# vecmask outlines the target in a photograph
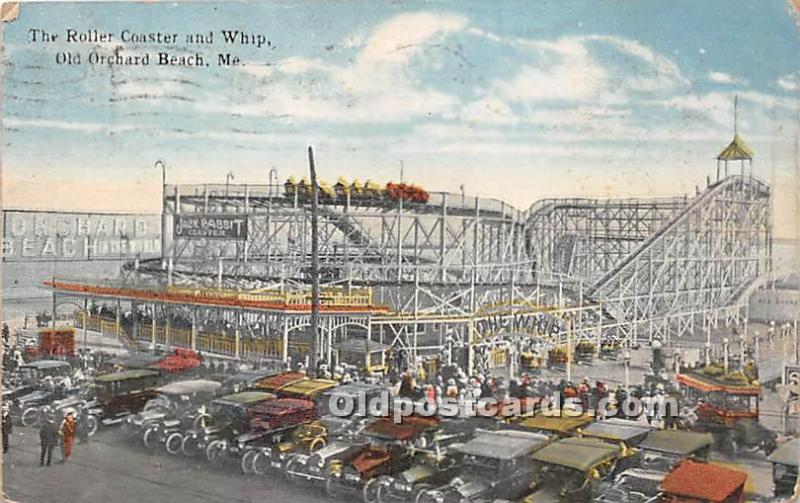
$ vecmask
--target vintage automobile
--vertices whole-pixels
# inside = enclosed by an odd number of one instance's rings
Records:
[[[340,342],[335,346],[337,361],[340,364],[351,366],[367,374],[380,373],[386,372],[387,368],[386,356],[390,346],[379,342],[366,339],[351,338]]]
[[[597,494],[600,482],[614,473],[618,459],[624,453],[624,449],[597,439],[589,438],[570,437],[558,440],[547,445],[533,454],[535,463],[534,491],[526,500],[531,502],[554,501],[570,502],[591,501]]]
[[[691,460],[684,460],[671,471],[661,482],[662,493],[659,501],[666,503],[697,502],[716,503],[745,503],[745,485],[749,476],[744,472],[712,463],[702,463]]]
[[[337,381],[325,379],[313,379],[308,378],[291,382],[274,390],[274,393],[280,397],[306,399],[315,401],[323,396],[329,390],[333,389],[339,385]]]
[[[437,487],[420,491],[415,498],[416,503],[471,503],[501,499],[514,501],[523,497],[530,492],[534,465],[531,455],[544,447],[551,441],[551,437],[537,433],[511,430],[483,431],[479,430],[473,439],[454,449],[463,454],[463,469],[453,478],[446,483]]]
[[[641,467],[650,470],[666,472],[673,468],[677,463],[686,458],[691,458],[699,460],[708,460],[713,442],[713,437],[709,434],[676,430],[655,430],[647,434],[644,440],[639,443],[639,447],[642,451]]]
[[[348,451],[360,449],[369,443],[369,439],[363,432],[365,426],[369,423],[369,419],[357,417],[346,419],[333,418],[332,416],[324,416],[322,420],[328,423],[328,434],[326,440],[326,445],[309,454],[299,453],[288,454],[283,461],[271,461],[277,469],[282,462],[285,476],[292,482],[303,482],[321,485],[325,483],[332,464],[337,461],[339,456]],[[338,426],[328,420],[341,421]]]
[[[774,487],[773,494],[775,498],[793,497],[798,479],[798,473],[800,470],[800,438],[794,438],[782,444],[767,458],[772,464],[773,481]]]
[[[212,401],[207,412],[196,417],[190,430],[183,433],[177,432],[171,434],[166,441],[167,450],[171,453],[179,440],[181,447],[180,452],[187,456],[193,456],[205,451],[213,440],[227,439],[247,431],[251,420],[253,416],[251,410],[259,404],[276,399],[275,394],[259,391],[246,391],[235,394],[223,396]]]
[[[4,400],[11,400],[23,396],[52,382],[57,384],[65,377],[71,374],[72,370],[70,363],[63,360],[37,360],[26,364],[19,367],[14,380],[7,385],[4,382],[4,392],[3,396]]]
[[[739,372],[725,372],[724,368],[712,364],[701,368],[684,370],[676,376],[687,401],[697,403],[695,411],[698,420],[692,425],[692,430],[712,433],[719,448],[734,456],[741,448],[751,451],[762,450],[768,455],[777,447],[776,434],[759,423],[759,404],[762,388],[758,382]]]
[[[275,446],[290,436],[297,427],[311,422],[315,416],[315,404],[311,400],[292,398],[278,398],[256,404],[248,411],[251,416],[248,427],[245,431],[230,429],[224,434],[209,443],[206,448],[206,456],[209,462],[215,463],[222,462],[224,455],[238,457],[241,465],[246,466],[244,455],[249,452],[255,452],[267,446]]]
[[[381,418],[369,424],[363,431],[369,440],[369,444],[344,451],[330,464],[325,487],[328,494],[333,497],[345,493],[360,494],[366,503],[376,502],[378,486],[377,479],[383,475],[394,475],[410,467],[415,455],[415,447],[422,447],[429,442],[421,440],[431,434],[439,427],[440,422],[437,417],[426,417],[412,415],[403,417],[398,424],[390,418]]]
[[[457,442],[451,443],[453,438],[460,440],[460,436],[448,436],[448,439],[434,441],[433,445],[427,448],[414,450],[415,457],[413,465],[395,476],[381,476],[376,480],[377,486],[376,499],[378,503],[416,501],[424,491],[446,484],[463,469],[465,454],[459,449],[463,444]]]
[[[177,381],[161,386],[155,390],[156,395],[144,405],[143,410],[126,418],[124,425],[127,434],[131,437],[140,438],[145,447],[152,448],[166,440],[166,432],[170,427],[180,425],[184,416],[196,416],[199,406],[211,400],[221,387],[221,383],[209,380],[196,379],[192,380]]]
[[[351,428],[360,431],[364,427],[368,404],[373,399],[379,397],[381,393],[386,392],[386,388],[380,385],[361,382],[352,382],[326,390],[316,401],[316,413],[319,419],[302,425],[292,432],[292,438],[273,446],[268,446],[256,451],[249,451],[242,459],[242,468],[244,473],[264,474],[268,469],[281,469],[291,454],[310,454],[325,446],[329,439],[342,435],[348,436],[356,431],[345,431]]]
[[[592,363],[596,349],[596,344],[588,340],[580,340],[575,346],[574,353],[575,363]]]
[[[160,376],[159,372],[142,369],[137,369],[101,375],[96,377],[89,389],[93,398],[83,405],[88,415],[94,418],[99,425],[111,425],[123,422],[128,415],[137,413],[142,410],[146,403],[155,396],[155,388],[159,385]]]
[[[636,449],[646,437],[653,429],[647,426],[643,426],[626,420],[616,420],[611,419],[592,423],[578,430],[579,435],[588,438],[596,438],[605,441],[621,445],[625,447],[624,451],[617,464],[617,470],[621,471],[634,466],[639,462],[641,451]]]
[[[596,503],[658,503],[660,492],[660,485],[666,473],[658,471],[647,470],[638,468],[630,468],[621,472],[611,480],[601,482],[597,490],[597,495],[592,501]]]

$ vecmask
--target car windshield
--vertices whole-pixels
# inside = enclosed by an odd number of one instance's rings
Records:
[[[37,372],[35,368],[29,367],[21,367],[19,376],[20,374],[21,381],[25,384],[36,384],[38,379]]]
[[[469,456],[467,459],[468,466],[467,470],[474,475],[483,477],[491,473],[496,473],[501,467],[501,461],[497,459],[479,456]]]

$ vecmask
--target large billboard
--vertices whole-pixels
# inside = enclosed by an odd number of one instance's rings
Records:
[[[2,212],[4,226],[2,248],[4,261],[112,260],[160,257],[160,215],[55,212],[24,210],[7,210]]]
[[[209,239],[246,240],[248,232],[248,222],[246,217],[233,215],[180,214],[175,216],[174,220],[173,237],[177,239]]]

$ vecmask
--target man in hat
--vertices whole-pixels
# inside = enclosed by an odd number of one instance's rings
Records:
[[[52,417],[48,415],[43,418],[42,423],[39,429],[39,433],[41,446],[40,462],[40,466],[44,466],[46,461],[46,465],[50,466],[52,458],[52,452],[58,440],[58,431]]]

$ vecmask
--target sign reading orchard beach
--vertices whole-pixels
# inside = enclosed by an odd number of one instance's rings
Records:
[[[160,224],[158,215],[110,214],[24,211],[4,210],[3,261],[124,259],[131,258],[151,258],[160,256]]]
[[[233,215],[176,215],[174,222],[174,238],[180,238],[201,239],[205,238],[212,239],[231,239],[246,240],[248,231],[247,218]]]

